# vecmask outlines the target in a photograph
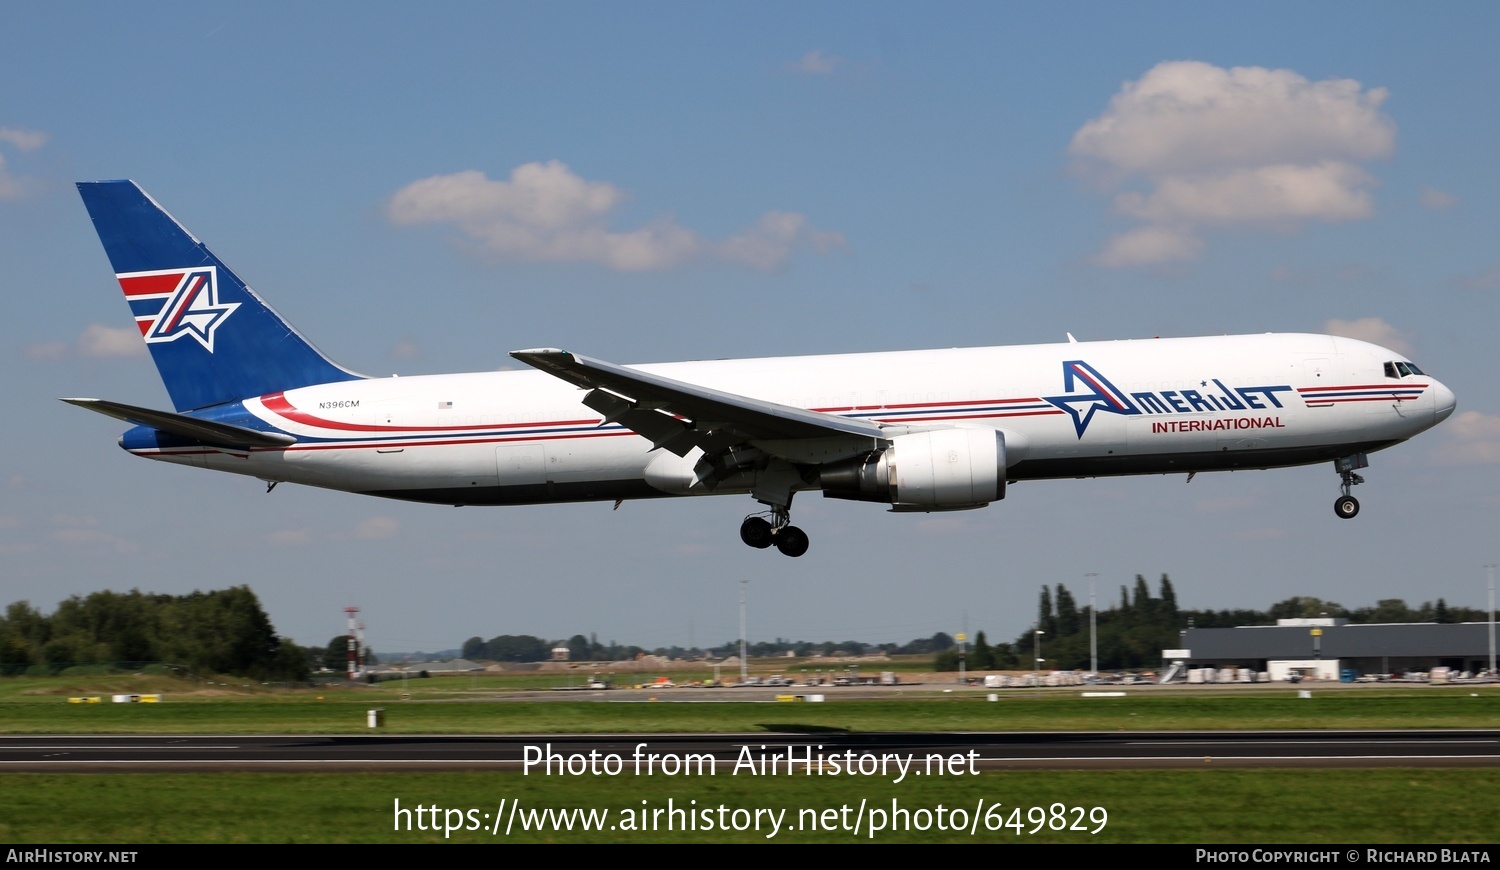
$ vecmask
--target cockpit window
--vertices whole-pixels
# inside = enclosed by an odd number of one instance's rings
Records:
[[[1384,363],[1384,371],[1386,377],[1396,379],[1412,375],[1423,376],[1424,374],[1415,364],[1403,361],[1391,361]]]

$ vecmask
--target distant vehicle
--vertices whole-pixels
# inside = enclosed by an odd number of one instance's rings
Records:
[[[898,513],[967,510],[1001,500],[1011,481],[1268,468],[1332,462],[1342,482],[1335,513],[1346,520],[1360,511],[1351,493],[1369,453],[1400,443],[1443,421],[1456,407],[1453,393],[1397,352],[1354,339],[1320,335],[1274,334],[1054,344],[620,366],[553,347],[513,351],[510,356],[533,369],[399,378],[369,378],[330,361],[132,181],[100,181],[77,185],[175,410],[164,411],[86,397],[63,401],[133,424],[119,444],[136,456],[283,482],[444,505],[507,505],[746,493],[767,509],[741,522],[742,542],[795,557],[808,551],[808,535],[789,521],[797,492],[885,504]],[[750,298],[737,310],[703,312],[703,329],[773,329],[778,318],[819,316],[810,311],[771,310]],[[354,288],[343,291],[350,305],[369,304]]]

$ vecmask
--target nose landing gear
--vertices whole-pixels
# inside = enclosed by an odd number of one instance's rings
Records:
[[[1353,519],[1359,512],[1359,501],[1350,494],[1352,486],[1364,483],[1364,478],[1356,473],[1356,469],[1368,467],[1368,461],[1365,454],[1361,453],[1335,459],[1335,467],[1341,477],[1341,495],[1335,502],[1335,511],[1337,516],[1343,519]]]
[[[808,551],[810,542],[808,536],[799,528],[790,524],[788,507],[773,506],[767,514],[757,514],[746,517],[740,528],[740,537],[745,544],[760,550],[774,546],[783,554],[790,557],[799,557]]]

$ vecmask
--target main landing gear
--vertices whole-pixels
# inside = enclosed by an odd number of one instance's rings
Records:
[[[809,549],[809,537],[799,528],[789,524],[789,508],[772,506],[771,510],[763,514],[757,514],[746,517],[740,528],[741,539],[747,545],[760,550],[774,546],[783,554],[790,557],[799,557]]]
[[[1365,454],[1361,453],[1335,459],[1335,467],[1341,477],[1341,495],[1335,502],[1335,511],[1337,516],[1343,519],[1352,519],[1359,513],[1359,501],[1350,494],[1351,487],[1364,482],[1364,478],[1356,473],[1356,469],[1368,467],[1368,461]]]

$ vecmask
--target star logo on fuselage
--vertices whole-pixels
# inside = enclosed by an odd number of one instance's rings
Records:
[[[216,268],[211,266],[186,271],[143,337],[147,343],[171,342],[188,335],[212,354],[215,332],[241,303],[219,301]]]
[[[1074,423],[1077,436],[1081,440],[1096,411],[1128,416],[1142,413],[1125,393],[1121,391],[1095,369],[1084,361],[1075,360],[1063,362],[1064,389],[1068,391],[1067,395],[1043,397],[1047,402],[1069,414]]]

